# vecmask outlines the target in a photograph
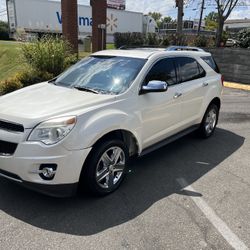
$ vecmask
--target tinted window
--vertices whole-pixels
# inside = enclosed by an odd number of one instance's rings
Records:
[[[179,70],[180,78],[180,82],[184,82],[193,80],[204,77],[206,74],[205,70],[201,67],[195,59],[186,57],[179,57],[181,58],[176,58],[176,60]]]
[[[211,56],[206,56],[208,57],[202,57],[202,58],[215,72],[220,73],[220,71],[215,61]]]
[[[206,72],[198,62],[197,63],[199,70],[200,73],[199,78],[205,77],[206,76]]]
[[[163,59],[157,62],[152,68],[148,74],[145,80],[146,84],[147,83],[150,81],[155,80],[164,81],[168,83],[168,85],[171,85],[176,84],[177,81],[176,76],[176,72],[174,63],[172,59],[168,58],[169,59]]]

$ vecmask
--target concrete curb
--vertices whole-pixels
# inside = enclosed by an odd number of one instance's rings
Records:
[[[237,83],[229,82],[224,82],[224,86],[230,88],[245,90],[246,90],[250,91],[250,85],[241,84]]]

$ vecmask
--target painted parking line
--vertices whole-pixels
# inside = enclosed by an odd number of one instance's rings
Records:
[[[236,83],[230,82],[224,82],[224,86],[230,88],[245,90],[250,90],[250,85]]]
[[[223,220],[219,218],[213,210],[213,209],[209,207],[207,203],[200,197],[194,196],[190,196],[190,197],[196,205],[203,213],[206,217],[213,225],[224,238],[234,249],[239,250],[244,250],[249,249],[238,237],[238,236],[234,234]],[[196,192],[192,187],[191,185],[188,185],[187,181],[183,178],[178,178],[177,181],[185,193],[185,190],[193,192]]]

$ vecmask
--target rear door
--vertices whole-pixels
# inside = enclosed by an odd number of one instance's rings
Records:
[[[181,92],[182,96],[181,101],[182,101],[181,108],[181,116],[183,128],[188,127],[197,123],[200,117],[200,113],[202,108],[203,101],[207,90],[208,84],[206,81],[206,72],[201,66],[193,57],[183,57],[176,57],[175,61],[178,71],[178,80],[181,85]]]

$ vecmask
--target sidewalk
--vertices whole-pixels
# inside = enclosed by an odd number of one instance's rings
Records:
[[[243,90],[247,90],[250,91],[250,84],[249,85],[236,83],[230,82],[225,81],[224,84],[225,87],[239,89]],[[248,81],[250,82],[250,80]]]

